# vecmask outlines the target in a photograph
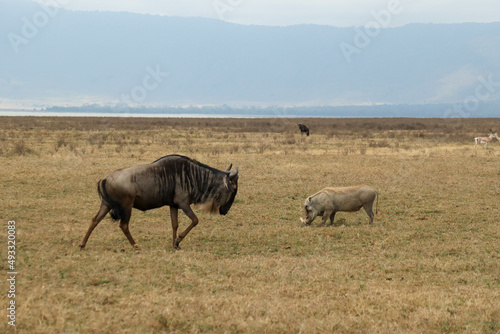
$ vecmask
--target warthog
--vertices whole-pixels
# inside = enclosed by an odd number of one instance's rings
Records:
[[[369,223],[372,224],[374,216],[372,208],[375,198],[377,198],[377,209],[378,207],[378,194],[376,190],[367,186],[355,186],[351,187],[341,187],[333,188],[331,187],[325,188],[313,195],[308,197],[305,201],[304,206],[306,218],[300,218],[302,222],[308,225],[318,216],[323,216],[322,224],[325,224],[327,219],[333,224],[335,214],[340,211],[349,212],[359,211],[363,207],[370,219]]]

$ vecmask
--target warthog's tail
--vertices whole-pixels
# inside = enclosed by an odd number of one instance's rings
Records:
[[[116,221],[121,219],[125,217],[126,216],[125,211],[121,204],[108,194],[106,190],[106,179],[104,179],[99,181],[97,185],[98,187],[98,191],[99,195],[103,201],[105,201],[111,209],[110,214],[111,218]]]

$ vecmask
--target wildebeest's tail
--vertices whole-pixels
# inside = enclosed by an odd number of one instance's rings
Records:
[[[125,218],[126,214],[125,213],[125,209],[121,206],[119,202],[117,201],[107,193],[106,188],[106,179],[103,179],[98,182],[97,186],[98,188],[98,192],[102,200],[106,202],[111,209],[110,214],[111,218],[116,221],[117,220],[121,220],[119,219]]]

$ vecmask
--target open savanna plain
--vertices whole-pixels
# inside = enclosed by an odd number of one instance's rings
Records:
[[[487,147],[474,149],[473,137],[489,135],[489,128],[500,129],[500,119],[181,119],[1,117],[0,121],[1,211],[1,270],[7,275],[7,221],[16,220],[16,328],[19,333],[433,333],[500,333],[500,143],[495,138]],[[96,227],[83,252],[78,246],[100,204],[96,184],[105,174],[120,168],[149,163],[164,155],[183,154],[223,171],[231,163],[239,168],[239,192],[228,216],[211,215],[195,210],[201,221],[181,243],[181,251],[172,248],[169,208],[132,212],[130,231],[142,250],[134,251],[117,224],[107,217]],[[326,186],[345,186],[367,184],[379,190],[378,212],[371,226],[364,211],[337,214],[334,225],[322,226],[319,217],[307,228],[299,220],[305,198]],[[7,323],[8,287],[4,278],[0,297],[2,312],[0,332],[15,332]],[[311,136],[300,135],[296,122],[308,124]],[[188,226],[189,219],[180,212],[180,230]]]

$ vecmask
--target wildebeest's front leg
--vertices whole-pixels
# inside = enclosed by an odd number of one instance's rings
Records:
[[[99,210],[95,217],[92,219],[87,232],[80,245],[80,249],[83,250],[85,247],[89,237],[92,232],[98,224],[106,215],[110,210],[110,208],[103,202],[102,202]]]
[[[173,239],[173,246],[174,248],[178,248],[177,238],[178,220],[178,208],[176,207],[172,207],[171,205],[170,210],[170,214],[172,227]]]
[[[176,240],[175,243],[175,247],[179,249],[179,244],[186,236],[190,231],[193,228],[198,224],[198,219],[197,217],[189,205],[180,205],[179,207],[181,208],[186,215],[190,218],[192,222],[191,223],[183,232],[178,235]]]

